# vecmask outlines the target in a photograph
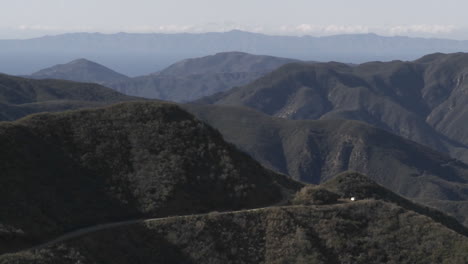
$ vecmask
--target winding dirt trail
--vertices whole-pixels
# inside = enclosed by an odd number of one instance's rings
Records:
[[[274,208],[275,207],[264,207],[262,208],[248,209],[235,211],[217,212],[212,212],[200,214],[196,214],[177,216],[162,217],[158,218],[141,219],[116,222],[101,224],[80,229],[67,233],[47,242],[40,244],[30,248],[19,250],[15,252],[6,253],[0,256],[3,256],[20,252],[25,251],[37,250],[45,248],[52,245],[60,243],[92,233],[107,229],[109,229],[124,226],[154,222],[163,221],[174,219],[179,219],[197,217],[206,216],[212,214],[217,214],[221,215],[251,212]],[[288,207],[292,207],[290,206],[283,206],[275,208]]]
[[[305,205],[284,205],[282,206],[272,206],[259,208],[220,212],[215,211],[207,213],[165,217],[133,220],[124,221],[101,224],[80,229],[67,233],[47,242],[25,249],[19,250],[15,252],[6,253],[0,256],[0,257],[25,251],[38,250],[60,243],[70,240],[92,233],[107,229],[131,225],[149,223],[154,222],[165,221],[173,219],[179,219],[199,217],[207,216],[212,214],[223,215],[242,213],[254,212],[266,210],[274,208],[282,209],[286,208],[303,207]],[[350,202],[347,200],[340,199],[337,204],[332,204],[333,206],[342,205]],[[324,207],[320,206],[314,205],[318,207]]]

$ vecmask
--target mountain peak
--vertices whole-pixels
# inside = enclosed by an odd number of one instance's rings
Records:
[[[92,61],[85,58],[79,58],[77,59],[76,59],[70,62],[65,64],[65,65],[68,64],[91,64],[100,65],[98,64],[97,63]]]
[[[211,56],[219,56],[234,55],[238,55],[253,56],[257,56],[255,55],[244,52],[238,51],[223,51],[225,52],[220,52],[216,53],[213,55]]]
[[[107,82],[127,80],[129,78],[122,74],[116,72],[102,65],[84,58],[80,58],[64,64],[59,64],[33,73],[30,77],[36,79],[60,79],[81,82],[89,82],[102,84]]]

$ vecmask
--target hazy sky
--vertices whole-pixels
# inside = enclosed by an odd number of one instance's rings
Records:
[[[384,35],[401,35],[468,39],[468,21],[466,14],[468,7],[468,0],[313,0],[290,0],[286,1],[270,0],[157,0],[0,0],[0,38],[23,38],[68,32],[101,32],[106,33],[121,32],[192,32],[225,31],[236,29],[271,34],[294,35],[325,35],[349,33],[365,33],[372,32]]]

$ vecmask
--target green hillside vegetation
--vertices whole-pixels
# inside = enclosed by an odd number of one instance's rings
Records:
[[[226,140],[234,144],[268,167],[301,181],[318,184],[332,178],[343,171],[352,170],[364,173],[380,184],[399,194],[422,203],[433,206],[456,217],[467,225],[468,209],[467,197],[468,165],[426,147],[361,122],[340,120],[290,120],[272,117],[244,107],[185,105],[185,108],[220,131]]]
[[[291,263],[435,263],[466,263],[468,259],[468,238],[448,228],[443,221],[435,222],[431,213],[422,214],[410,208],[422,208],[388,191],[362,176],[355,173],[347,173],[338,176],[321,187],[330,192],[336,191],[345,198],[335,202],[319,205],[301,205],[274,207],[252,210],[221,213],[215,212],[205,215],[170,218],[103,230],[68,241],[35,250],[0,256],[0,263],[7,264],[36,263],[40,264],[59,263],[116,263],[270,263],[274,264]],[[357,202],[350,202],[347,192],[359,194]]]
[[[127,103],[105,108],[58,113],[33,115],[14,122],[0,122],[0,209],[0,252],[9,252],[48,240],[61,234],[85,227],[103,223],[152,217],[208,212],[214,210],[221,211],[272,205],[288,199],[288,194],[296,191],[302,185],[265,169],[247,155],[239,151],[232,145],[225,142],[219,133],[175,105],[159,103]]]
[[[432,54],[412,62],[395,61],[389,62],[371,62],[353,66],[334,62],[310,64],[298,63],[288,64],[250,84],[198,101],[202,103],[209,103],[252,107],[269,115],[291,119],[345,119],[362,121],[423,144],[443,152],[449,153],[456,158],[468,161],[468,108],[464,107],[468,104],[466,75],[468,71],[468,53],[455,53],[453,54]]]

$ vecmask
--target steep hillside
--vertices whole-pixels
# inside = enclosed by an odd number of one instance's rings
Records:
[[[175,105],[156,103],[127,103],[99,109],[35,115],[13,122],[0,122],[0,208],[0,252],[10,252],[44,241],[75,229],[109,222],[154,217],[267,206],[287,199],[287,194],[298,189],[302,185],[265,169],[232,145],[225,143],[220,134]]]
[[[36,263],[40,264],[59,263],[123,263],[279,263],[441,263],[466,263],[468,259],[468,238],[448,227],[446,221],[451,222],[450,218],[434,220],[438,213],[411,203],[358,175],[345,173],[323,187],[335,190],[346,198],[333,203],[322,205],[303,205],[276,207],[230,212],[152,220],[146,222],[98,231],[78,238],[34,250],[1,256],[0,263],[7,264]],[[357,201],[350,203],[347,191],[361,193]],[[351,188],[345,184],[353,183]],[[460,231],[467,231],[460,226]]]
[[[193,100],[227,90],[236,86],[244,85],[276,69],[285,64],[296,61],[296,60],[267,56],[254,55],[240,52],[226,52],[208,56],[180,61],[157,73],[127,80],[110,82],[106,85],[125,94],[149,98],[155,98],[172,101],[176,101],[180,102]]]
[[[57,79],[74,81],[81,82],[87,82],[103,84],[104,83],[114,81],[124,81],[130,78],[122,74],[116,72],[104,66],[94,62],[84,59],[77,59],[65,64],[60,64],[44,69],[38,71],[28,76],[28,77],[36,79]]]
[[[29,114],[46,111],[60,111],[88,107],[92,107],[126,101],[137,100],[142,100],[144,99],[124,95],[113,90],[96,84],[84,83],[78,83],[69,81],[55,80],[36,80],[10,76],[0,74],[0,121],[9,120],[14,120]]]
[[[304,64],[295,64],[287,65],[268,75],[246,86],[231,90],[225,93],[216,95],[201,101],[207,103],[249,106],[270,115],[292,119],[344,119],[359,120],[374,125],[444,152],[450,153],[455,157],[468,161],[468,110],[465,106],[468,102],[468,83],[464,81],[468,70],[468,54],[457,53],[455,54],[433,54],[412,62],[395,61],[386,63],[378,62],[365,63],[354,67],[338,63],[328,63],[308,65]]]
[[[186,105],[185,108],[220,131],[226,140],[233,143],[266,166],[302,181],[318,184],[346,170],[352,170],[364,173],[374,180],[397,193],[438,208],[457,217],[462,222],[468,225],[468,205],[467,201],[468,165],[416,143],[394,135],[361,122],[338,120],[323,120],[315,121],[282,119],[273,117],[242,107]]]

